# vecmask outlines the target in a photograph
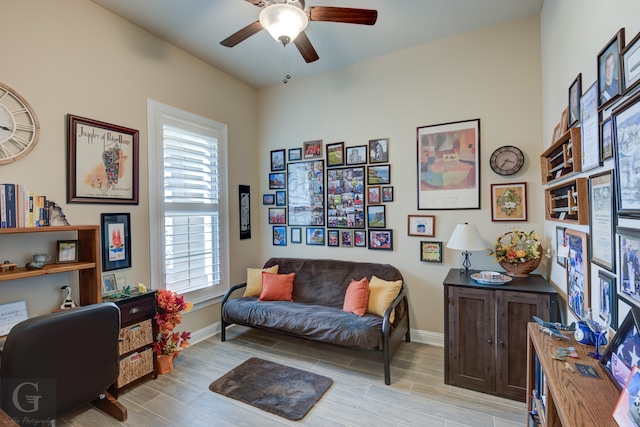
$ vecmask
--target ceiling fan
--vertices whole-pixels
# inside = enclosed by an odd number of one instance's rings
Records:
[[[244,0],[263,9],[258,20],[241,29],[224,40],[220,44],[227,47],[232,47],[264,29],[268,31],[274,39],[286,46],[289,42],[293,42],[307,63],[314,62],[320,58],[304,31],[309,21],[317,21],[334,22],[367,25],[374,25],[377,20],[377,10],[336,7],[320,6],[312,6],[305,9],[305,0]]]

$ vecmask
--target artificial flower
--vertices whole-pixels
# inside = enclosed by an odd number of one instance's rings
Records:
[[[159,330],[158,337],[154,345],[154,352],[159,355],[168,355],[181,350],[185,348],[189,345],[188,341],[191,337],[189,332],[174,332],[175,327],[181,323],[182,315],[183,312],[188,312],[192,309],[193,304],[184,300],[184,296],[180,296],[175,292],[167,290],[159,290],[156,294],[156,306],[157,312],[155,316],[155,320]]]
[[[494,256],[497,262],[504,261],[512,264],[525,262],[529,260],[541,258],[542,254],[542,248],[539,236],[534,231],[526,232],[519,230],[513,230],[502,235],[498,236],[493,249],[489,249],[489,254]]]

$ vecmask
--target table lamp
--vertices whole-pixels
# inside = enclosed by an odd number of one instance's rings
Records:
[[[487,249],[477,230],[476,225],[465,223],[463,224],[457,224],[446,246],[447,248],[457,250],[463,250],[462,255],[464,258],[460,272],[468,275],[474,271],[470,269],[471,263],[469,258],[471,255],[471,251],[477,251]]]

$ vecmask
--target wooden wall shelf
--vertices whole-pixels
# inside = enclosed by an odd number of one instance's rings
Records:
[[[548,184],[558,179],[566,177],[571,174],[581,171],[581,137],[580,128],[571,128],[566,132],[540,156],[541,164],[542,184]]]
[[[588,188],[587,178],[576,178],[565,183],[545,189],[545,219],[551,221],[557,221],[582,225],[589,225]]]

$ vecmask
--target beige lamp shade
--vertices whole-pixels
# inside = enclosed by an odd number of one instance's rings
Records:
[[[463,224],[457,224],[446,246],[447,248],[456,250],[473,251],[485,250],[486,246],[480,236],[476,226],[472,224],[465,223]]]

